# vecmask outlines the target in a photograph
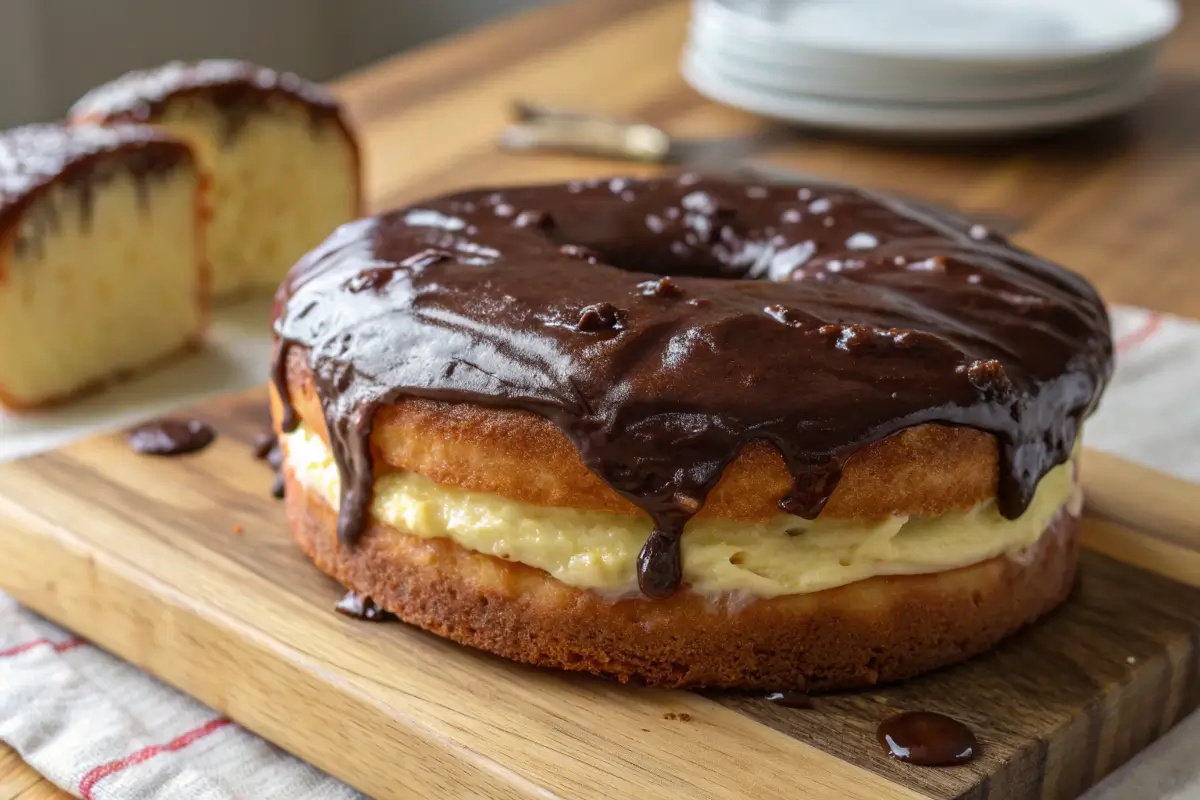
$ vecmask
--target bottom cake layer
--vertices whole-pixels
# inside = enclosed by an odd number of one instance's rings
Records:
[[[285,466],[287,509],[292,535],[322,571],[414,625],[463,644],[518,661],[666,687],[723,687],[740,689],[830,691],[904,679],[978,654],[1061,603],[1071,591],[1077,563],[1077,519],[1063,509],[1036,543],[1016,556],[1001,556],[967,567],[929,574],[877,577],[814,593],[760,599],[740,593],[714,597],[683,590],[664,600],[635,598],[613,601],[591,591],[568,586],[538,569],[466,549],[446,538],[424,539],[373,520],[355,547],[341,546],[336,537],[336,512],[319,493],[307,490]]]

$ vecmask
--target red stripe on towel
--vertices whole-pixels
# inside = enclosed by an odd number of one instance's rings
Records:
[[[1139,346],[1148,340],[1161,329],[1163,321],[1162,315],[1150,311],[1139,328],[1118,339],[1115,345],[1116,352],[1126,352]]]
[[[98,782],[129,767],[142,763],[164,752],[177,752],[218,730],[231,724],[231,720],[222,717],[212,720],[204,725],[187,732],[164,745],[156,745],[144,748],[127,756],[92,769],[81,780],[79,786],[80,796],[86,800],[93,800],[93,790]]]
[[[85,640],[73,637],[57,643],[45,638],[40,638],[0,651],[0,659],[6,658],[22,654],[41,646],[51,646],[55,652],[63,652],[85,644]]]

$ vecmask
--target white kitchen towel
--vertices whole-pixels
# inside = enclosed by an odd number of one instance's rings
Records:
[[[167,687],[128,664],[54,626],[0,594],[0,738],[16,749],[28,763],[57,785],[85,800],[137,800],[155,798],[190,800],[254,800],[264,798],[307,800],[354,798],[361,796],[330,776],[286,754],[195,701]]]
[[[62,630],[0,595],[0,737],[50,780],[78,797],[99,799],[326,800],[360,796],[340,782],[291,757],[214,712],[130,666]],[[1200,323],[1137,309],[1113,309],[1118,368],[1100,409],[1087,426],[1086,444],[1200,482],[1200,343]],[[88,416],[66,409],[31,420],[0,417],[0,457],[12,457],[48,448],[97,430],[127,424],[137,417],[195,401],[198,396],[239,389],[260,381],[270,343],[264,329],[228,318],[218,322],[219,333],[211,352],[180,367],[170,381],[154,375],[121,390],[132,403],[96,399]],[[1087,794],[1087,800],[1200,797],[1200,715],[1195,715]],[[257,310],[239,315],[247,320],[261,319]]]
[[[1168,473],[1200,483],[1200,322],[1139,309],[1119,308],[1111,310],[1116,351],[1116,372],[1098,411],[1085,427],[1085,442],[1087,446],[1113,453]]]

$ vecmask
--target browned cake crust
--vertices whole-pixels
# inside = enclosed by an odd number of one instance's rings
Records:
[[[339,102],[326,88],[295,75],[237,60],[212,59],[194,62],[171,62],[152,69],[133,71],[93,89],[75,102],[68,113],[72,122],[152,122],[173,100],[186,97],[203,97],[222,109],[243,111],[265,109],[273,102],[287,102],[301,105],[310,110],[315,120],[329,120],[345,127]]]
[[[320,495],[308,491],[285,469],[287,509],[292,535],[319,568],[349,588],[366,595],[407,622],[463,644],[518,661],[666,687],[714,687],[827,691],[855,688],[907,678],[979,654],[1065,600],[1072,586],[1077,562],[1077,519],[1062,512],[1039,541],[1018,559],[1000,557],[968,567],[926,575],[879,577],[812,594],[714,602],[685,588],[667,599],[629,599],[612,602],[593,592],[568,586],[538,569],[468,550],[447,539],[422,539],[371,519],[356,547],[338,544],[335,512]]]
[[[395,468],[415,472],[441,484],[538,505],[591,509],[630,515],[643,513],[586,467],[577,450],[551,422],[530,412],[409,398],[380,409],[374,421],[372,441],[377,473]],[[951,510],[970,508],[997,495],[998,452],[994,436],[972,428],[921,424],[860,450],[849,460],[821,518],[878,520],[892,515],[937,516]],[[792,485],[780,453],[768,444],[752,444],[733,461],[696,516],[753,521],[771,519],[778,511],[778,503]],[[329,441],[306,349],[294,346],[288,358],[288,391],[296,410],[308,428]],[[273,399],[273,415],[279,420],[279,404]]]

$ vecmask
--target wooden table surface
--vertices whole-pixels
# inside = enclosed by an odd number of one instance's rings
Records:
[[[1089,276],[1109,301],[1200,317],[1200,30],[1200,2],[1185,3],[1183,25],[1167,49],[1162,85],[1146,105],[1124,118],[1037,140],[969,145],[899,146],[795,131],[762,158],[801,171],[909,193],[983,215],[1016,234],[1021,244]],[[369,202],[376,210],[458,187],[556,180],[605,173],[646,174],[656,168],[555,155],[518,155],[499,152],[493,143],[508,119],[508,102],[519,98],[652,122],[683,138],[715,138],[747,135],[771,127],[755,117],[709,103],[684,85],[676,69],[688,12],[685,0],[578,0],[509,20],[389,61],[343,79],[338,87],[363,137]],[[66,797],[0,744],[0,800]],[[1114,532],[1112,538],[1092,544],[1171,574],[1200,567],[1200,555],[1159,543],[1131,554],[1130,540]]]

